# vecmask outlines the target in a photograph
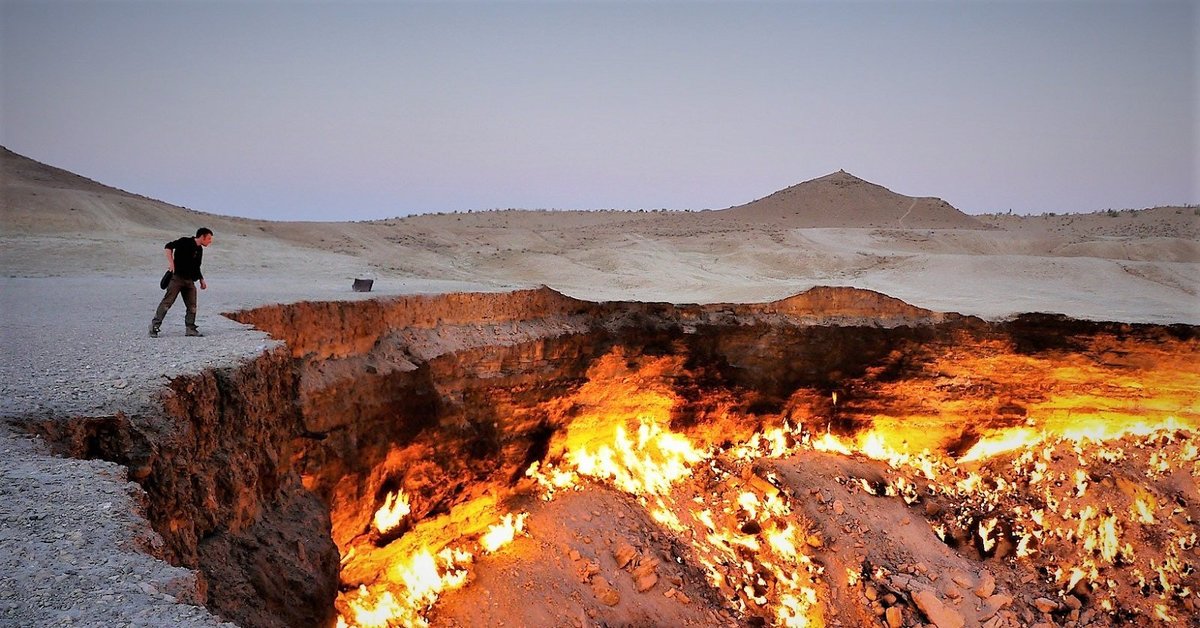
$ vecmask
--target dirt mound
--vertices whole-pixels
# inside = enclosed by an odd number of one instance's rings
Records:
[[[750,203],[722,211],[728,215],[755,222],[766,222],[794,228],[835,227],[855,228],[872,227],[985,229],[983,224],[938,198],[905,196],[842,171],[795,185]]]
[[[918,307],[876,291],[850,287],[819,286],[773,302],[762,304],[716,304],[705,306],[706,310],[713,313],[732,312],[738,314],[745,320],[758,319],[787,324],[829,325],[857,325],[873,327],[891,327],[942,322],[957,316]]]

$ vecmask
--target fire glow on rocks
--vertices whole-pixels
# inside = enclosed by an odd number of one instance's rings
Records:
[[[610,544],[608,561],[578,560],[580,581],[601,605],[621,604],[610,582],[626,573],[639,593],[677,605],[705,604],[710,622],[824,627],[833,617],[863,625],[1024,626],[1036,623],[1086,625],[1185,621],[1196,614],[1197,500],[1200,369],[1189,355],[1149,360],[1137,342],[1102,340],[1113,359],[1105,362],[1064,353],[1053,358],[1015,352],[1000,342],[986,342],[926,362],[921,377],[874,382],[869,393],[889,413],[851,413],[873,373],[841,383],[843,404],[815,402],[813,390],[798,390],[777,414],[752,416],[730,390],[707,391],[705,420],[681,427],[676,420],[686,401],[670,382],[687,367],[681,356],[633,356],[617,348],[595,361],[574,393],[546,405],[569,409],[570,419],[507,494],[462,502],[446,515],[418,524],[438,527],[423,538],[437,540],[394,554],[424,566],[429,576],[417,580],[402,560],[379,572],[372,584],[346,591],[339,600],[342,626],[439,624],[439,596],[467,589],[489,553],[534,562],[534,540],[522,525],[531,512],[574,492],[612,491],[628,496],[656,522],[653,541],[637,547],[623,541]],[[694,566],[704,580],[661,582],[660,565],[668,561]],[[1004,390],[969,390],[1000,386],[1035,387],[1034,403],[1005,408]],[[992,419],[989,424],[963,425],[981,414]],[[939,551],[922,545],[930,537],[940,539]],[[813,472],[825,476],[824,483],[808,482]],[[596,616],[588,609],[575,624]],[[501,549],[496,539],[517,542]]]
[[[219,615],[248,628],[293,626],[622,625],[1100,626],[1194,624],[1198,612],[1200,328],[1087,322],[1049,315],[1025,315],[998,322],[924,310],[871,291],[816,288],[770,304],[585,303],[545,289],[499,294],[457,294],[272,306],[229,315],[286,342],[245,364],[174,378],[162,399],[162,413],[47,421],[30,427],[67,454],[122,463],[146,492],[146,516],[163,540],[155,555],[202,573],[207,587],[189,593]]]
[[[1101,483],[1102,497],[1088,499],[1084,482],[1068,481],[1096,473],[1109,479],[1113,461],[1144,468],[1147,478],[1162,478],[1168,472],[1200,477],[1197,439],[1188,431],[1165,428],[1146,436],[1088,440],[1056,439],[993,458],[974,469],[930,452],[916,457],[882,449],[869,455],[840,440],[815,440],[803,428],[770,430],[726,452],[692,450],[706,477],[665,492],[658,476],[637,482],[638,473],[657,469],[643,439],[634,444],[614,437],[618,462],[612,475],[590,473],[568,464],[572,471],[530,469],[548,500],[561,490],[587,490],[586,475],[635,494],[665,528],[688,538],[698,560],[739,616],[770,608],[774,624],[793,626],[824,625],[828,612],[820,606],[822,568],[813,561],[813,551],[824,543],[788,504],[794,498],[820,499],[807,495],[788,495],[754,470],[754,461],[801,459],[806,450],[834,450],[840,455],[882,457],[889,461],[882,491],[864,478],[846,478],[870,494],[902,499],[908,504],[954,502],[955,508],[931,510],[934,529],[944,541],[975,546],[983,557],[1017,559],[997,567],[1031,566],[1043,585],[1059,594],[1036,598],[1051,612],[1075,613],[1086,599],[1110,616],[1139,617],[1127,601],[1140,598],[1152,602],[1152,618],[1171,623],[1194,607],[1179,604],[1195,596],[1194,553],[1197,541],[1196,522],[1177,505],[1158,504],[1154,488],[1120,479]],[[413,623],[413,610],[434,601],[417,588],[403,612],[386,617],[350,602],[356,614],[350,623],[366,626]],[[916,594],[906,575],[865,568],[847,573],[849,580]],[[1013,600],[1011,594],[994,593],[994,575],[989,586],[965,577],[966,587],[988,592],[980,601],[994,617],[1008,617],[1012,626],[1023,623],[1012,614],[994,615]],[[1133,546],[1153,547],[1148,558],[1138,559]],[[718,492],[696,491],[697,483],[718,487]],[[1172,525],[1153,525],[1159,511]],[[461,571],[449,585],[462,586]],[[1078,564],[1058,562],[1077,555]],[[953,528],[958,539],[947,538]],[[671,435],[677,449],[679,435]]]

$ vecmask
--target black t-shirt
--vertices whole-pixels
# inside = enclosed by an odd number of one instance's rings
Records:
[[[173,255],[175,267],[174,274],[182,278],[197,281],[202,279],[201,266],[203,251],[203,247],[197,244],[194,237],[184,237],[168,243],[164,247],[174,251]]]

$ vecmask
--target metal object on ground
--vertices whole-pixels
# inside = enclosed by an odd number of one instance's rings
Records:
[[[370,292],[373,286],[373,279],[361,279],[357,278],[353,280],[353,290],[357,292]]]

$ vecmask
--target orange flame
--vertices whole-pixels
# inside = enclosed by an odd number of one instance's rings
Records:
[[[756,474],[755,461],[812,450],[884,461],[889,465],[883,483],[850,477],[872,496],[903,498],[908,505],[935,496],[962,509],[929,523],[943,541],[968,535],[983,552],[1000,552],[1004,543],[1020,559],[1049,561],[1065,546],[1078,548],[1075,560],[1049,565],[1044,579],[1065,594],[1081,584],[1093,585],[1099,609],[1118,608],[1114,569],[1131,565],[1124,573],[1160,592],[1163,602],[1152,611],[1167,622],[1174,602],[1190,596],[1188,562],[1198,540],[1194,531],[1170,527],[1171,509],[1145,490],[1130,489],[1096,469],[1105,464],[1134,459],[1148,477],[1163,477],[1178,471],[1200,474],[1200,452],[1195,435],[1200,418],[1195,409],[1200,373],[1184,372],[1176,382],[1166,371],[1143,370],[1132,374],[1081,360],[1059,364],[1025,355],[1001,354],[935,362],[941,380],[933,385],[901,382],[887,391],[906,408],[930,408],[926,416],[870,417],[874,425],[851,436],[823,435],[815,439],[802,426],[774,428],[752,434],[740,433],[732,448],[706,447],[703,433],[678,434],[670,429],[678,398],[659,376],[673,368],[669,358],[643,358],[635,373],[617,353],[599,360],[572,400],[573,420],[551,445],[551,454],[528,469],[549,501],[560,490],[579,489],[587,478],[635,496],[666,532],[687,534],[697,562],[734,611],[770,612],[778,625],[819,626],[824,620],[818,597],[821,567],[805,553],[809,532],[790,510],[792,496]],[[466,584],[471,554],[422,550],[391,569],[391,586],[350,596],[348,617],[360,625],[424,625],[421,616],[443,591]],[[984,410],[938,392],[965,386],[976,371],[996,374],[1007,370],[1027,379],[1054,381],[993,422],[961,427],[998,406],[988,398]],[[506,515],[477,539],[484,553],[493,553],[524,532],[526,513]],[[376,516],[376,529],[399,524],[409,512],[406,495],[390,495]],[[1161,552],[1149,558],[1133,553],[1145,526],[1161,523]],[[979,439],[957,459],[946,453],[970,438]],[[684,479],[704,473],[704,489]],[[713,433],[738,421],[717,419]],[[1162,399],[1144,392],[1160,386]]]
[[[373,521],[375,529],[381,534],[385,534],[396,528],[400,523],[410,512],[409,497],[402,491],[391,491],[385,500],[384,505],[375,513]]]
[[[524,512],[515,516],[511,513],[504,515],[501,522],[490,527],[480,540],[480,544],[487,553],[493,553],[512,542],[517,534],[524,534],[526,518],[529,514]]]

